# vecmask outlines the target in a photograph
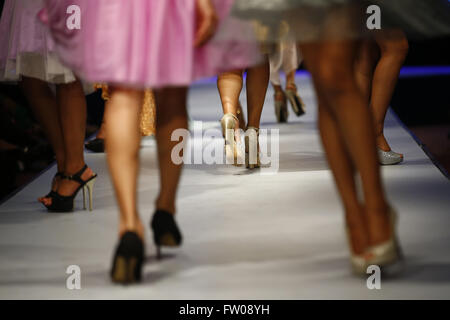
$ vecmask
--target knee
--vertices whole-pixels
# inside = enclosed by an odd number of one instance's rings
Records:
[[[403,61],[407,55],[409,50],[409,44],[406,38],[402,38],[394,41],[389,41],[385,43],[380,44],[380,49],[382,57],[384,56],[386,57],[390,57],[399,60]]]
[[[331,65],[328,63],[322,63],[316,72],[315,78],[316,88],[319,94],[326,98],[328,100],[332,100],[337,99],[351,90],[356,87],[355,81],[352,69],[337,65]]]

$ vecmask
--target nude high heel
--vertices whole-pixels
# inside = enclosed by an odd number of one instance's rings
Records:
[[[259,143],[259,128],[249,126],[245,133],[245,156],[246,168],[250,169],[259,168],[260,166]]]
[[[292,83],[287,85],[285,93],[291,105],[293,110],[298,117],[304,115],[305,113],[305,105],[303,101],[300,97],[297,92],[297,88],[295,84]]]
[[[274,97],[275,114],[277,119],[278,124],[279,123],[286,123],[288,118],[289,113],[288,112],[286,94],[282,91],[278,92],[275,92]]]
[[[366,256],[365,254],[355,254],[351,248],[352,248],[350,233],[348,225],[346,225],[346,233],[347,237],[348,245],[350,249],[350,261],[353,273],[356,275],[365,275],[368,267]]]
[[[228,113],[223,116],[221,120],[222,132],[225,139],[225,144],[226,164],[232,164],[238,166],[242,165],[242,158],[243,158],[241,149],[241,144],[235,140],[235,131],[239,122],[238,118],[234,114]]]
[[[382,270],[390,272],[391,271],[396,272],[402,264],[403,257],[399,243],[396,235],[397,215],[393,208],[389,206],[389,215],[391,230],[391,234],[390,239],[377,245],[372,246],[367,249],[369,257],[368,264],[371,265],[375,265],[379,266]]]

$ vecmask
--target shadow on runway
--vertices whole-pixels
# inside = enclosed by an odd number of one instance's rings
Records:
[[[421,262],[421,259],[411,257],[407,257],[404,262],[404,266],[401,273],[391,276],[387,276],[383,278],[383,281],[390,282],[399,282],[410,283],[414,282],[419,283],[429,283],[433,284],[438,283],[446,284],[450,283],[450,263],[446,262],[436,262],[432,263],[428,262]]]

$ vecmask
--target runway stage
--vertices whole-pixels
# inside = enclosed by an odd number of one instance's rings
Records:
[[[164,259],[157,261],[149,229],[146,241],[147,260],[142,284],[126,288],[110,283],[108,276],[113,250],[116,243],[117,211],[112,188],[105,163],[105,155],[86,153],[87,162],[99,175],[94,192],[94,212],[82,211],[82,196],[77,197],[75,213],[66,214],[48,214],[36,201],[37,197],[47,193],[55,168],[50,169],[0,206],[0,299],[47,299],[51,298],[96,299],[106,298],[121,299],[393,299],[450,298],[450,185],[448,180],[434,165],[405,129],[389,114],[385,130],[393,149],[406,154],[404,164],[382,168],[389,199],[399,212],[399,234],[406,257],[406,270],[402,277],[394,280],[382,279],[381,290],[368,290],[365,279],[354,278],[350,272],[341,208],[320,145],[316,123],[316,105],[310,79],[303,75],[296,78],[300,93],[307,105],[307,115],[298,119],[291,111],[288,124],[276,125],[273,109],[273,91],[269,90],[263,115],[263,128],[280,128],[280,169],[276,175],[263,175],[258,171],[250,172],[242,168],[214,165],[189,165],[185,168],[178,197],[178,217],[185,239],[183,247],[175,250],[164,250]],[[218,129],[221,110],[217,90],[213,81],[195,84],[190,93],[189,102],[191,118]],[[142,169],[139,188],[140,212],[145,222],[149,222],[158,185],[154,143],[149,142],[142,152]],[[66,285],[66,267],[77,264],[81,269],[81,290],[67,290]]]

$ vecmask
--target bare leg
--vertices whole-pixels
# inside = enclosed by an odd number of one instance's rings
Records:
[[[156,202],[156,208],[175,214],[176,210],[176,193],[182,169],[182,164],[178,165],[173,162],[171,158],[172,149],[180,142],[171,140],[171,136],[174,130],[179,129],[187,129],[188,126],[186,106],[187,88],[167,88],[154,91],[157,108],[156,116],[156,138],[158,149],[158,158],[160,174],[160,192]]]
[[[358,198],[354,178],[354,169],[348,153],[347,152],[336,122],[327,108],[323,106],[319,103],[319,127],[323,146],[326,152],[328,162],[334,175],[336,185],[341,196],[345,211],[347,224],[351,236],[352,250],[355,254],[362,254],[368,245],[368,237],[363,208]]]
[[[222,104],[224,114],[231,113],[237,116],[237,107],[239,98],[243,85],[243,81],[242,70],[237,70],[239,71],[234,71],[223,73],[218,76],[217,84]]]
[[[113,88],[110,99],[107,103],[104,118],[108,125],[105,129],[108,139],[106,139],[107,160],[119,207],[120,215],[119,234],[121,235],[127,231],[132,231],[144,238],[144,230],[137,209],[137,180],[139,168],[139,152],[141,136],[139,130],[139,115],[143,99],[143,92],[135,90],[119,88]]]
[[[84,92],[80,81],[76,81],[72,83],[57,85],[56,96],[58,102],[59,110],[60,123],[62,130],[64,142],[65,158],[64,174],[68,175],[73,175],[82,169],[85,164],[84,159],[84,144],[86,125],[86,102]],[[78,182],[65,179],[62,179],[58,187],[58,193],[63,196],[70,196],[79,186]],[[81,177],[83,181],[89,179],[93,174],[92,170],[88,168]]]
[[[55,153],[58,171],[60,172],[64,171],[65,163],[65,157],[64,142],[62,136],[62,131],[59,120],[59,111],[55,96],[50,89],[47,83],[41,80],[40,80],[23,76],[21,86],[25,96],[36,118],[41,125]]]
[[[289,87],[287,86],[294,84],[295,86],[295,71],[297,70],[293,70],[289,72],[286,75],[286,87]]]
[[[368,234],[364,214],[363,207],[358,197],[355,181],[355,169],[348,153],[336,120],[327,106],[322,94],[318,93],[319,115],[318,121],[322,143],[326,153],[328,162],[334,176],[335,182],[343,203],[348,228],[350,235],[350,239],[352,246],[352,252],[356,254],[362,254],[368,246]],[[318,58],[315,54],[316,48],[308,46],[306,49],[306,53],[314,66],[318,66]]]
[[[373,40],[369,38],[362,41],[360,41],[355,66],[355,77],[360,91],[367,102],[370,105],[372,84],[374,71],[378,60],[379,60],[379,48]]]
[[[248,124],[248,126],[259,128],[261,115],[263,109],[265,97],[268,85],[269,80],[270,72],[269,62],[267,60],[265,63],[255,67],[249,68],[247,71],[246,87],[247,91]]]
[[[335,176],[347,177],[338,181],[343,186],[338,187],[339,191],[353,189],[354,180],[349,178],[348,172],[352,162],[361,176],[364,196],[366,217],[368,225],[369,244],[377,244],[390,238],[390,232],[387,214],[387,206],[381,181],[375,146],[375,139],[371,115],[366,103],[356,84],[353,67],[357,48],[354,42],[340,42],[336,41],[313,45],[303,45],[302,50],[307,66],[312,74],[317,92],[320,96],[321,107],[326,107],[331,116],[322,120],[324,128],[329,120],[334,118],[335,128],[339,132],[345,147],[341,152],[345,152],[350,156],[345,165],[331,167]],[[354,202],[356,198],[341,193],[341,198],[346,201]],[[330,157],[336,157],[336,152],[327,154]],[[332,148],[328,147],[327,153]]]
[[[278,85],[272,84],[273,87],[275,92],[274,95],[274,97],[275,101],[279,101],[284,102],[286,101],[286,97],[281,85]]]
[[[384,136],[383,130],[385,117],[399,76],[400,70],[406,57],[408,50],[408,42],[403,32],[399,30],[393,31],[385,31],[375,32],[375,39],[381,51],[381,57],[376,66],[373,78],[371,97],[371,102],[370,106],[374,117],[375,131],[377,146],[386,152],[391,150]]]

